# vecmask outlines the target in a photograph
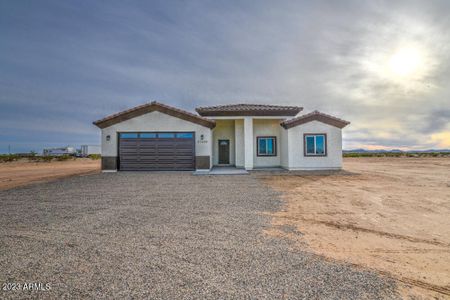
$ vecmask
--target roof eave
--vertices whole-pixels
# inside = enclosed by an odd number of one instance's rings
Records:
[[[93,122],[94,125],[102,129],[145,114],[151,112],[156,111],[194,123],[198,124],[205,127],[212,129],[217,125],[214,120],[207,119],[179,109],[154,101],[150,103],[146,104],[115,114],[109,116],[99,120]]]
[[[315,112],[302,116],[279,123],[284,129],[288,129],[304,124],[308,123],[312,121],[318,121],[328,125],[336,127],[341,129],[345,127],[350,124],[350,122],[325,114],[315,111]]]
[[[298,109],[276,110],[240,110],[235,111],[207,110],[196,109],[196,111],[200,116],[205,117],[220,117],[225,116],[229,117],[238,116],[273,116],[294,117],[304,109],[300,107]]]

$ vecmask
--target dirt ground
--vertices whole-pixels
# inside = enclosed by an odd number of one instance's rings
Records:
[[[398,299],[397,284],[391,279],[366,269],[357,268],[325,259],[306,251],[291,251],[296,242],[265,235],[262,229],[271,227],[271,217],[260,213],[278,211],[282,204],[277,193],[252,176],[194,176],[189,172],[119,172],[78,176],[22,188],[0,191],[0,283],[0,299],[368,299]],[[3,285],[8,282],[20,284],[37,282],[50,285],[50,290],[3,289]]]
[[[100,160],[96,160],[79,158],[78,159],[65,161],[39,162],[31,162],[27,160],[23,160],[12,162],[8,162],[0,163],[0,190],[2,190],[25,185],[32,183],[41,182],[74,175],[86,174],[100,172]]]
[[[268,233],[276,235],[287,235],[276,229],[282,226],[294,226],[302,234],[292,234],[287,237],[297,240],[299,247],[307,247],[317,253],[330,258],[373,269],[393,277],[402,282],[401,292],[404,296],[423,298],[450,298],[450,158],[345,158],[344,163],[345,171],[325,174],[307,175],[303,173],[265,176],[262,179],[273,188],[283,193],[283,197],[286,202],[283,210],[273,215],[273,229]]]

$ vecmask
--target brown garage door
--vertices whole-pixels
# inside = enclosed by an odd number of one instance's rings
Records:
[[[195,153],[194,132],[147,132],[129,133],[119,133],[119,169],[132,171],[139,170],[149,171],[154,170],[193,170],[195,167]]]

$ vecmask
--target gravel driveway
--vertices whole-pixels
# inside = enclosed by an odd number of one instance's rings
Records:
[[[252,176],[193,176],[189,173],[127,173],[123,172],[82,176],[0,192],[0,280],[2,284],[1,298],[27,297],[60,298],[163,298],[167,299],[216,298],[250,298],[265,299],[300,298],[364,298],[397,297],[395,282],[367,271],[328,261],[307,252],[303,252],[293,247],[288,240],[269,237],[262,232],[270,226],[270,218],[262,213],[280,209],[281,203],[276,193]],[[2,291],[6,282],[24,283],[31,282],[50,283],[50,291]]]

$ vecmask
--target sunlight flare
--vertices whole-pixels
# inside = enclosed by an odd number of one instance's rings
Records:
[[[396,75],[401,77],[405,77],[413,74],[420,71],[421,66],[422,62],[422,56],[420,52],[417,48],[411,47],[405,47],[400,49],[390,58],[388,63],[390,71]]]

